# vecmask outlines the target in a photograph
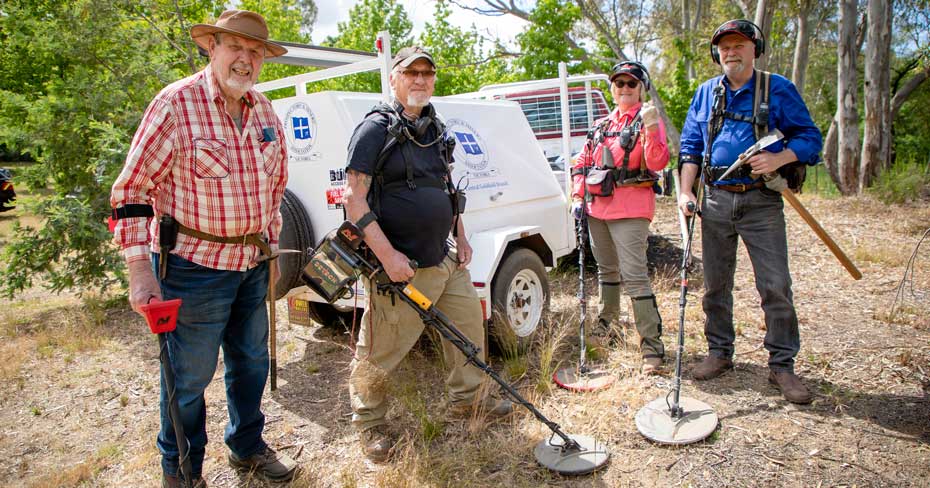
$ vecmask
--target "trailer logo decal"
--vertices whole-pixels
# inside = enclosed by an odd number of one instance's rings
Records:
[[[303,102],[296,102],[288,110],[284,119],[286,132],[290,143],[289,150],[298,155],[308,155],[312,148],[316,139],[317,126],[317,122],[313,113],[309,106]]]
[[[476,129],[463,119],[449,119],[447,123],[447,130],[454,135],[457,143],[453,153],[454,161],[463,163],[471,177],[486,177],[496,174],[497,170],[489,167],[490,159],[488,151],[488,146]]]

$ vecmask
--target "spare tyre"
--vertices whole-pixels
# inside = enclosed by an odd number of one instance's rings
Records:
[[[315,244],[312,226],[308,214],[297,196],[289,190],[285,190],[281,206],[281,214],[283,223],[279,238],[279,249],[293,249],[301,251],[300,253],[291,253],[283,254],[278,258],[280,277],[276,285],[276,300],[284,297],[290,289],[303,285],[300,279],[301,272],[308,262],[309,256],[307,250]]]

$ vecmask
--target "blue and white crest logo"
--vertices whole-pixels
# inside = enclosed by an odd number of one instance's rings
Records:
[[[290,107],[287,112],[285,118],[285,130],[289,143],[289,150],[295,154],[304,155],[308,154],[312,148],[316,139],[317,131],[317,123],[314,115],[309,106],[303,102],[297,102]]]
[[[470,172],[481,172],[487,169],[489,162],[488,146],[481,136],[472,126],[462,119],[449,119],[446,124],[447,131],[451,136],[455,138],[456,144],[453,154],[455,162],[460,162],[467,166]]]

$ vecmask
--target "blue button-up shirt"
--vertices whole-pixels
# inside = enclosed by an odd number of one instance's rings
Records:
[[[799,161],[812,165],[817,164],[822,146],[822,137],[819,129],[814,123],[805,104],[793,83],[784,77],[773,73],[770,79],[769,118],[769,130],[779,129],[786,138],[767,147],[769,152],[781,152],[787,145],[797,156]],[[697,156],[697,162],[702,159],[707,138],[708,122],[712,114],[713,91],[723,78],[726,100],[726,111],[751,117],[753,112],[753,100],[756,78],[755,72],[750,80],[738,89],[732,90],[726,77],[722,75],[704,82],[697,90],[692,100],[681,134],[681,154]],[[751,122],[724,118],[723,124],[712,146],[711,165],[727,167],[736,161],[737,157],[756,141]],[[729,178],[715,184],[736,184],[753,182],[751,177],[739,178]]]

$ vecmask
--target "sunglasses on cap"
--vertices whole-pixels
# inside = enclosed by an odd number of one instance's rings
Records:
[[[618,88],[623,88],[624,85],[632,89],[636,88],[640,83],[638,80],[634,79],[627,80],[625,81],[619,78],[616,78],[613,83]]]

